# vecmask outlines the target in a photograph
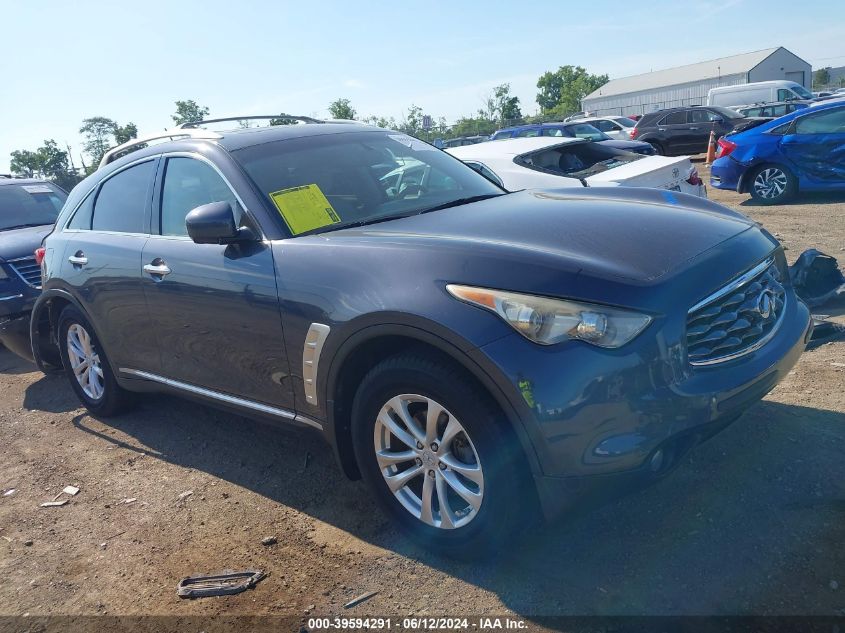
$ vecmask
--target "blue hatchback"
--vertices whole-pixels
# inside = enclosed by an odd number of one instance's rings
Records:
[[[839,101],[805,108],[746,131],[727,135],[719,140],[719,151],[711,169],[711,186],[749,194],[764,205],[782,202],[799,191],[822,191],[845,190],[845,102]]]

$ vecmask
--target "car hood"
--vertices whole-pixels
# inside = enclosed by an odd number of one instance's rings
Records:
[[[457,243],[468,260],[475,254],[489,256],[501,261],[511,258],[514,264],[545,261],[556,269],[599,276],[645,281],[655,279],[681,266],[698,255],[754,226],[752,222],[740,214],[704,199],[673,192],[641,188],[615,187],[611,189],[566,189],[521,191],[462,206],[385,222],[362,228],[352,228],[324,234],[327,239],[367,238],[371,245],[395,248],[400,241],[406,248],[414,245],[429,252],[438,248],[454,250]]]
[[[650,148],[651,146],[647,143],[639,141],[631,141],[610,139],[608,140],[598,141],[601,145],[625,151],[629,151],[636,152],[645,148]]]
[[[23,257],[33,257],[35,249],[41,245],[43,238],[52,231],[54,225],[44,225],[40,226],[2,231],[0,231],[0,259],[7,260],[17,259]]]

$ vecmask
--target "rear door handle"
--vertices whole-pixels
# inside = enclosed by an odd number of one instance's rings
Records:
[[[143,271],[148,274],[161,278],[169,274],[171,270],[162,260],[156,259],[151,263],[143,266]]]
[[[68,257],[68,261],[75,266],[82,266],[87,264],[88,260],[82,251],[77,251],[75,254]]]
[[[690,130],[699,130],[699,127],[689,127],[691,128],[687,128]]]

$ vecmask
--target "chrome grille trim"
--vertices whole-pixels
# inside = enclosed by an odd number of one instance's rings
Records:
[[[771,340],[780,328],[787,307],[788,295],[783,284],[783,274],[777,266],[773,256],[765,260],[693,306],[687,313],[686,345],[689,363],[694,366],[707,366],[729,361],[754,352]],[[720,350],[726,351],[718,356]]]
[[[7,260],[7,262],[15,273],[26,283],[30,286],[37,289],[41,289],[41,268],[36,262],[35,257],[24,257],[15,259]]]

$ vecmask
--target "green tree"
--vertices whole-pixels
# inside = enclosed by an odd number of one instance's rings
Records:
[[[830,72],[830,67],[826,67],[824,68],[820,68],[816,70],[813,76],[813,86],[817,88],[821,88],[826,87],[829,85],[831,79]]]
[[[608,82],[608,75],[594,75],[587,72],[583,67],[567,65],[559,67],[557,71],[544,73],[538,80],[537,86],[540,91],[537,95],[537,102],[544,113],[563,115],[579,111],[581,107],[581,99]]]
[[[193,100],[178,100],[175,102],[176,108],[176,113],[171,116],[176,125],[188,122],[194,122],[203,120],[209,113],[209,108],[204,106],[200,106]]]
[[[113,134],[116,144],[120,145],[132,139],[137,138],[138,133],[137,126],[133,123],[130,122],[123,126],[120,126],[115,123]]]
[[[284,114],[286,113],[280,113],[279,118],[274,118],[269,121],[270,126],[285,125],[292,125],[297,124],[297,120],[289,117]]]
[[[52,179],[56,179],[61,177],[69,171],[69,161],[67,152],[59,149],[56,142],[53,139],[45,140],[43,145],[38,149],[36,153],[40,162],[40,169],[42,176]]]
[[[396,129],[399,127],[397,123],[393,117],[388,118],[384,117],[380,117],[375,115],[372,115],[366,118],[362,121],[374,126],[386,129]]]
[[[502,124],[515,122],[522,119],[522,115],[519,104],[519,98],[510,94],[510,84],[506,83],[495,87],[491,96],[493,107],[493,113],[496,120]]]
[[[485,135],[490,135],[497,129],[498,125],[493,121],[484,117],[462,117],[455,122],[445,136],[447,138],[453,138],[466,136]]]
[[[108,118],[99,116],[84,119],[83,124],[79,131],[85,138],[83,145],[84,150],[92,159],[92,163],[95,167],[99,163],[102,157],[112,144],[112,140],[115,130],[118,126],[116,122]]]
[[[351,120],[355,119],[357,112],[351,105],[349,99],[343,98],[339,98],[328,105],[328,110],[333,119],[347,119]]]
[[[34,177],[39,174],[41,166],[41,161],[38,153],[28,150],[16,150],[11,152],[10,168],[12,173],[27,177]]]

